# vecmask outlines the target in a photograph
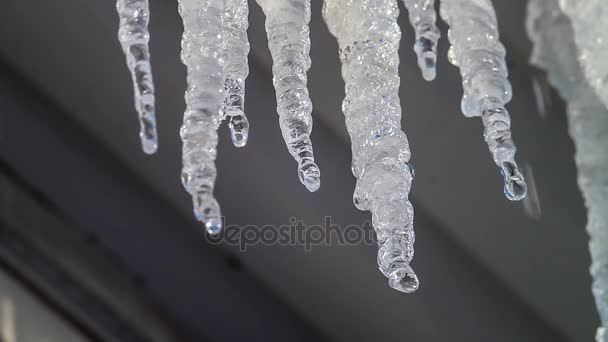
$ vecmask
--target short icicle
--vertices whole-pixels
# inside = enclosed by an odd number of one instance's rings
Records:
[[[266,28],[269,47],[273,60],[273,81],[276,93],[278,114],[283,137],[290,153],[298,163],[298,175],[300,180],[310,192],[315,192],[320,186],[320,171],[315,162],[310,135],[312,128],[312,106],[307,85],[307,73],[311,64],[309,53],[310,49],[309,24],[311,13],[310,0],[256,0],[262,8],[266,17]]]
[[[338,40],[342,65],[342,74],[345,84],[346,96],[343,102],[343,110],[352,144],[353,163],[352,169],[357,181],[354,198],[357,209],[371,211],[373,224],[377,237],[379,249],[377,261],[381,272],[388,278],[390,287],[408,293],[415,291],[419,285],[418,279],[410,265],[414,252],[413,207],[408,198],[413,176],[413,169],[409,163],[410,151],[407,137],[401,129],[401,109],[398,93],[400,80],[398,71],[399,61],[398,51],[401,32],[397,22],[398,10],[396,0],[325,0],[323,14],[330,31]]]
[[[119,30],[118,37],[127,60],[127,64],[133,80],[135,107],[138,114],[140,126],[140,137],[143,151],[148,154],[154,154],[158,147],[158,140],[156,127],[154,86],[151,69],[149,47],[148,48],[149,36],[148,26],[149,18],[149,7],[148,0],[118,0],[116,6],[119,16]]]
[[[460,68],[464,94],[462,100],[462,112],[466,117],[481,116],[484,127],[484,136],[495,163],[500,169],[504,179],[504,193],[509,200],[515,201],[523,199],[527,192],[527,186],[522,173],[515,161],[516,148],[511,136],[510,117],[504,105],[512,98],[512,91],[505,59],[506,52],[504,46],[500,43],[495,12],[491,0],[442,0],[440,11],[442,17],[450,26],[448,37],[451,43],[449,61]]]
[[[222,226],[220,208],[213,194],[217,171],[215,164],[217,152],[218,135],[217,131],[222,118],[222,108],[224,101],[224,67],[222,43],[224,10],[224,0],[179,0],[179,8],[184,26],[181,58],[187,69],[187,90],[185,94],[186,109],[180,133],[183,143],[183,160],[182,181],[185,188],[192,196],[195,215],[199,221],[203,222],[208,233],[213,234],[220,233]]]

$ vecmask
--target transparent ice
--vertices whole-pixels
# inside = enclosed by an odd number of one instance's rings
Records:
[[[567,102],[567,113],[569,121],[569,130],[576,147],[575,159],[578,170],[578,183],[583,195],[588,212],[587,230],[590,236],[590,251],[592,262],[590,270],[593,278],[592,289],[604,328],[600,327],[597,333],[597,342],[608,342],[608,336],[605,332],[605,328],[608,324],[608,171],[608,116],[608,111],[585,76],[584,68],[579,62],[575,44],[574,33],[571,23],[560,9],[557,0],[530,0],[528,6],[527,31],[534,44],[531,61],[535,65],[547,71],[549,81]]]
[[[512,89],[507,77],[508,73],[505,57],[506,53],[504,46],[500,43],[495,12],[491,0],[442,0],[440,11],[442,17],[450,27],[448,35],[451,44],[449,58],[451,63],[459,67],[463,85],[462,112],[466,117],[481,116],[484,128],[484,137],[495,162],[500,169],[504,179],[504,192],[509,200],[521,200],[526,196],[527,188],[523,175],[515,161],[516,148],[511,136],[510,125],[510,117],[504,105],[512,98]]]
[[[434,80],[436,76],[437,44],[440,37],[440,32],[436,26],[436,21],[435,0],[402,0],[408,11],[410,23],[415,30],[416,38],[414,49],[418,58],[418,64],[424,79],[428,81]]]
[[[298,175],[300,180],[310,192],[315,192],[320,186],[320,171],[314,160],[313,150],[310,135],[312,128],[312,105],[307,86],[307,73],[311,64],[309,53],[310,49],[309,24],[311,15],[310,0],[256,0],[263,10],[266,17],[265,23],[269,47],[273,60],[272,72],[277,101],[277,110],[283,137],[290,153],[298,163]]]
[[[608,2],[604,0],[559,0],[559,5],[562,10],[569,18],[574,31],[574,40],[579,52],[578,58],[581,64],[588,81],[595,90],[606,107],[608,109]]]
[[[148,25],[149,19],[149,7],[148,0],[118,0],[116,6],[119,16],[119,27],[118,38],[126,57],[128,67],[132,77],[134,91],[135,107],[139,117],[140,129],[140,137],[143,151],[148,154],[153,154],[158,149],[158,140],[156,126],[154,85],[151,70],[149,49],[148,45],[149,39]]]
[[[398,48],[401,32],[397,22],[398,12],[397,0],[325,0],[323,14],[330,31],[338,40],[346,91],[343,107],[346,123],[352,141],[353,173],[357,179],[354,200],[358,209],[371,211],[379,245],[378,265],[392,287],[403,292],[414,292],[418,287],[418,280],[410,265],[414,253],[413,208],[408,198],[413,175],[407,138],[401,127],[401,110],[399,98]],[[249,123],[244,111],[245,81],[249,73],[248,62],[249,45],[247,35],[249,9],[247,0],[179,0],[179,9],[183,20],[182,59],[187,69],[186,109],[180,134],[183,141],[183,185],[192,197],[195,215],[212,235],[218,233],[222,226],[220,208],[213,194],[217,171],[215,166],[218,138],[217,130],[222,120],[227,119],[233,144],[238,147],[246,145],[249,134]],[[505,182],[505,193],[510,200],[519,200],[525,197],[527,186],[515,161],[515,149],[510,130],[510,117],[504,106],[511,98],[511,86],[507,78],[504,46],[499,42],[495,12],[489,0],[442,0],[441,13],[450,26],[450,61],[461,69],[464,93],[461,109],[466,116],[480,116],[483,122],[485,139],[496,164],[501,168]],[[310,192],[320,187],[320,171],[315,162],[310,135],[312,128],[312,106],[307,86],[307,72],[311,66],[309,27],[311,12],[311,0],[256,0],[263,10],[269,47],[273,60],[272,69],[280,127],[289,152],[297,162],[299,179]],[[140,116],[142,143],[147,154],[157,149],[153,86],[148,53],[148,0],[118,0],[117,7],[120,14],[120,39],[133,77],[137,110]],[[416,33],[415,51],[424,80],[432,80],[436,77],[437,44],[441,32],[436,28],[435,0],[402,0],[409,13],[409,20]]]
[[[413,208],[408,198],[413,175],[409,162],[410,152],[407,137],[401,129],[401,109],[398,93],[400,80],[398,71],[399,61],[398,51],[401,32],[397,22],[398,10],[396,0],[324,0],[323,14],[330,31],[338,40],[346,94],[342,107],[352,144],[352,169],[357,181],[353,200],[358,209],[372,211],[372,221],[379,243],[378,262],[380,270],[389,280],[389,285],[395,289],[407,293],[415,291],[419,285],[417,277],[410,265],[414,252]]]
[[[216,176],[215,160],[217,153],[218,134],[217,130],[222,119],[222,110],[225,99],[224,57],[223,42],[224,0],[179,0],[179,11],[183,21],[184,31],[182,39],[182,49],[181,58],[187,69],[187,90],[185,94],[186,109],[180,133],[183,143],[182,160],[183,164],[182,181],[185,188],[192,197],[195,217],[203,223],[208,233],[217,235],[222,227],[220,208],[213,194]]]
[[[223,47],[225,55],[224,59],[225,85],[225,101],[223,109],[223,116],[228,122],[232,141],[235,147],[242,147],[246,145],[249,133],[249,123],[244,111],[245,91],[245,80],[249,74],[248,63],[248,55],[250,46],[247,38],[248,18],[249,11],[247,0],[225,0],[225,7]]]

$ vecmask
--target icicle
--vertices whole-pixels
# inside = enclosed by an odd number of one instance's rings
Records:
[[[242,147],[246,145],[248,139],[249,129],[249,123],[244,111],[245,89],[245,80],[249,74],[248,63],[248,55],[250,46],[248,40],[247,34],[249,10],[247,0],[225,0],[224,35],[223,47],[225,54],[225,89],[226,93],[223,111],[224,119],[228,119],[232,142],[237,147]]]
[[[154,154],[158,147],[158,140],[156,128],[154,87],[152,77],[148,44],[149,40],[148,24],[149,20],[149,7],[148,0],[118,0],[116,5],[120,20],[118,37],[126,57],[128,67],[131,73],[134,86],[135,107],[138,113],[140,125],[140,137],[143,151],[148,154]]]
[[[505,184],[504,192],[509,200],[521,200],[526,196],[527,188],[524,178],[515,161],[516,148],[511,137],[510,124],[510,117],[504,105],[511,100],[512,92],[511,85],[507,78],[508,74],[505,58],[505,47],[500,43],[495,12],[490,0],[442,0],[440,12],[443,19],[451,26],[448,35],[451,45],[449,57],[451,63],[459,67],[463,82],[462,112],[466,117],[481,116],[484,127],[484,136],[494,160],[503,175]]]
[[[416,41],[414,49],[418,57],[418,64],[424,79],[428,81],[434,80],[436,76],[437,44],[441,34],[436,25],[436,14],[434,6],[435,0],[402,0],[408,11],[409,15],[409,20],[416,33]]]
[[[307,73],[311,63],[309,55],[310,46],[309,29],[308,25],[311,13],[310,0],[256,0],[266,14],[266,25],[269,47],[273,60],[273,79],[277,100],[277,110],[279,117],[282,134],[290,153],[298,163],[298,174],[301,181],[311,193],[315,191],[320,187],[320,171],[314,160],[313,150],[310,135],[312,128],[312,106],[307,87]]]
[[[582,66],[588,81],[595,90],[608,109],[608,3],[604,0],[559,0],[559,5],[562,10],[570,19],[574,32],[574,37],[579,53],[579,60]]]
[[[593,278],[593,291],[603,327],[598,329],[596,338],[598,342],[608,342],[608,334],[604,331],[608,325],[608,172],[608,153],[608,111],[585,77],[583,69],[579,63],[571,25],[555,0],[530,0],[528,7],[527,30],[534,45],[531,62],[535,65],[548,71],[548,81],[556,87],[560,94],[568,102],[567,111],[569,122],[569,130],[576,147],[575,159],[578,170],[578,183],[583,195],[588,212],[587,230],[590,236],[590,248],[592,263],[590,270]]]
[[[418,287],[418,280],[410,265],[414,252],[413,209],[408,197],[413,176],[409,162],[410,152],[406,135],[401,129],[401,109],[398,94],[400,80],[398,72],[399,60],[398,51],[401,32],[397,22],[398,8],[395,0],[325,0],[323,14],[330,31],[338,40],[342,65],[342,73],[345,83],[346,96],[343,102],[343,110],[352,143],[353,162],[352,169],[357,180],[354,201],[358,209],[371,211],[373,225],[376,232],[379,246],[378,261],[380,270],[389,280],[389,285],[395,289],[407,293],[415,291]]]
[[[204,223],[207,231],[211,234],[219,233],[222,226],[220,208],[213,194],[217,170],[215,166],[218,138],[217,130],[220,124],[224,99],[224,66],[222,45],[224,9],[224,0],[179,0],[179,8],[184,26],[181,58],[187,69],[187,79],[188,87],[185,95],[186,107],[183,124],[180,132],[183,143],[183,162],[182,181],[185,188],[193,197],[194,212],[198,220]]]

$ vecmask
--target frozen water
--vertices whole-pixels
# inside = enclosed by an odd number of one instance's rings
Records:
[[[248,18],[249,11],[247,0],[225,0],[225,7],[223,47],[225,55],[225,101],[223,109],[223,114],[228,123],[233,144],[237,147],[242,147],[246,145],[249,134],[249,123],[244,111],[245,91],[245,80],[249,74],[248,63],[248,55],[250,46],[247,38]]]
[[[608,2],[604,0],[559,0],[560,9],[569,17],[574,33],[574,39],[579,52],[578,59],[582,66],[588,81],[595,90],[606,107],[608,108]]]
[[[372,211],[372,221],[379,243],[378,262],[380,270],[389,280],[389,285],[395,289],[407,293],[415,291],[418,287],[418,279],[410,266],[414,251],[413,209],[408,197],[413,176],[412,169],[409,163],[410,153],[407,137],[401,129],[401,109],[398,93],[400,80],[398,71],[399,61],[398,51],[401,32],[397,22],[398,10],[396,0],[325,0],[323,14],[330,31],[338,40],[346,93],[342,107],[352,144],[352,169],[357,181],[353,200],[358,209]]]
[[[442,17],[450,27],[448,35],[451,45],[449,55],[450,62],[459,67],[463,83],[462,113],[468,117],[481,116],[484,128],[484,137],[495,162],[504,177],[504,193],[509,200],[521,200],[526,196],[527,186],[522,173],[515,161],[516,148],[511,136],[510,125],[510,116],[504,105],[511,100],[512,91],[505,59],[506,52],[504,46],[500,43],[495,12],[491,0],[442,0],[440,11]]]
[[[314,160],[313,150],[310,135],[312,128],[312,105],[307,86],[307,73],[311,64],[309,53],[310,49],[309,24],[311,15],[310,0],[256,0],[263,10],[266,17],[265,23],[269,47],[273,60],[272,72],[277,101],[277,108],[282,134],[290,153],[298,163],[298,175],[300,180],[310,192],[315,192],[320,186],[320,171]]]
[[[219,233],[222,226],[220,208],[213,194],[216,176],[215,160],[217,153],[218,134],[217,130],[221,122],[225,90],[223,38],[224,0],[199,1],[195,0],[179,0],[179,8],[184,26],[181,58],[187,69],[187,90],[185,94],[186,108],[180,134],[183,141],[182,161],[183,165],[182,182],[185,188],[192,197],[195,215],[199,221],[203,222],[207,231],[211,234]]]
[[[584,68],[579,62],[571,23],[560,9],[556,0],[530,0],[528,7],[527,31],[534,44],[531,63],[547,71],[549,81],[567,102],[567,111],[570,133],[574,141],[576,150],[575,159],[578,170],[578,183],[583,195],[588,212],[587,230],[590,236],[590,249],[592,264],[590,269],[593,280],[592,289],[604,328],[608,325],[608,174],[608,120],[608,111],[585,76]],[[608,342],[608,336],[600,326],[597,333],[597,342]]]
[[[440,36],[440,32],[436,26],[436,12],[434,6],[435,0],[402,0],[409,13],[409,20],[416,33],[416,40],[414,48],[418,58],[418,64],[424,79],[428,81],[435,79],[436,75],[437,47],[437,43]]]
[[[135,107],[139,117],[140,129],[140,137],[143,151],[148,154],[156,152],[158,145],[158,140],[156,128],[154,86],[152,77],[148,44],[149,40],[148,24],[149,20],[149,7],[148,0],[118,0],[116,5],[119,16],[119,30],[118,37],[126,57],[128,67],[132,77],[134,91]]]

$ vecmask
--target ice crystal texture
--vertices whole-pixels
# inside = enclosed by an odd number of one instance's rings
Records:
[[[399,60],[398,51],[401,32],[397,22],[398,10],[396,0],[325,0],[323,14],[330,31],[338,40],[346,95],[342,106],[348,131],[351,137],[353,158],[352,169],[357,181],[354,197],[355,205],[361,210],[372,211],[372,220],[379,244],[378,262],[380,270],[389,280],[389,286],[403,292],[414,292],[418,287],[418,280],[410,265],[414,252],[413,208],[408,198],[413,175],[409,162],[410,152],[407,137],[401,129],[401,109],[398,93],[400,80],[398,72]]]
[[[526,196],[527,187],[524,178],[515,161],[516,148],[511,136],[509,115],[504,105],[512,99],[512,89],[507,77],[508,73],[505,57],[506,53],[504,46],[500,43],[495,12],[491,0],[442,0],[440,12],[442,17],[450,26],[448,37],[451,44],[449,57],[451,63],[459,67],[463,85],[462,112],[466,117],[481,116],[484,127],[484,137],[495,162],[502,172],[505,184],[504,192],[509,200],[521,200]]]
[[[312,105],[307,86],[307,73],[311,64],[309,53],[310,48],[309,25],[311,13],[310,0],[256,0],[263,10],[266,17],[265,23],[269,47],[273,60],[272,72],[277,101],[277,110],[283,137],[290,153],[298,163],[298,177],[310,192],[316,191],[320,185],[320,170],[315,163],[310,134],[312,130]]]
[[[437,43],[440,36],[440,32],[436,26],[436,12],[434,6],[435,0],[402,0],[409,13],[409,20],[415,31],[416,37],[414,48],[418,58],[418,64],[424,79],[430,81],[436,78]]]
[[[213,195],[214,186],[217,173],[215,163],[217,152],[218,135],[217,130],[221,122],[225,91],[223,38],[224,0],[179,0],[179,9],[184,27],[181,58],[187,69],[187,90],[185,94],[186,108],[180,133],[183,141],[183,160],[182,181],[185,188],[192,196],[195,215],[199,221],[203,222],[207,231],[211,234],[217,234],[221,229],[222,225],[219,205]]]
[[[401,32],[397,22],[398,12],[397,0],[325,0],[323,14],[330,31],[338,40],[346,93],[343,110],[352,145],[352,169],[357,181],[353,199],[358,209],[370,211],[379,246],[378,265],[392,287],[402,292],[414,292],[418,287],[418,279],[410,265],[414,252],[413,208],[408,198],[413,177],[408,140],[401,128],[401,110],[399,96],[398,52]],[[249,134],[249,123],[244,111],[245,81],[249,73],[248,62],[249,45],[247,35],[249,10],[247,0],[179,0],[179,9],[184,25],[181,58],[187,69],[186,109],[180,133],[183,143],[182,184],[192,197],[195,215],[210,234],[218,234],[222,227],[220,208],[213,194],[217,171],[215,164],[220,122],[227,119],[233,144],[238,147],[246,145]],[[507,198],[520,201],[526,194],[527,186],[515,161],[516,148],[511,137],[510,118],[504,106],[511,98],[511,86],[508,80],[504,46],[499,42],[496,17],[490,0],[442,0],[441,15],[450,26],[450,61],[459,67],[463,81],[462,112],[469,117],[478,116],[482,118],[485,139],[495,162],[503,173]],[[320,171],[315,162],[310,135],[312,130],[312,106],[307,85],[307,73],[311,65],[309,28],[311,0],[256,0],[266,16],[265,25],[273,64],[272,69],[280,127],[289,152],[297,162],[299,179],[311,193],[320,187]],[[133,77],[137,110],[140,116],[142,145],[148,154],[158,149],[154,114],[154,94],[148,50],[148,0],[118,0],[117,7],[120,17],[119,37]],[[435,0],[402,0],[409,13],[409,20],[416,33],[415,51],[423,78],[430,81],[436,77],[437,43],[441,34],[436,28]],[[599,70],[597,58],[591,56],[594,71]],[[573,7],[577,4],[562,0]]]
[[[156,128],[154,88],[150,62],[150,55],[148,46],[149,38],[148,26],[149,18],[149,7],[148,0],[118,0],[116,6],[119,16],[119,29],[118,38],[126,57],[128,67],[132,77],[134,90],[135,107],[139,117],[140,129],[140,137],[144,153],[151,154],[157,151],[158,141]]]
[[[579,58],[588,81],[595,90],[608,109],[608,2],[605,0],[559,0],[559,5],[562,10],[570,19],[574,32],[574,39],[579,51]]]
[[[575,159],[578,170],[578,183],[583,195],[588,212],[587,230],[590,236],[590,251],[592,262],[590,270],[593,278],[593,285],[592,289],[604,328],[598,328],[597,342],[608,342],[608,337],[605,333],[605,328],[608,324],[608,172],[608,153],[608,111],[585,77],[583,67],[579,64],[572,27],[566,16],[560,10],[557,0],[530,0],[528,7],[527,29],[534,46],[530,62],[547,71],[549,81],[567,102],[567,113],[569,121],[569,130],[576,147]]]
[[[224,119],[228,120],[232,142],[237,147],[243,147],[247,142],[249,131],[249,123],[244,111],[245,89],[245,80],[249,74],[248,63],[248,55],[250,46],[247,38],[248,18],[249,11],[247,0],[225,0],[225,7],[223,47],[225,55],[225,101],[223,111]]]

